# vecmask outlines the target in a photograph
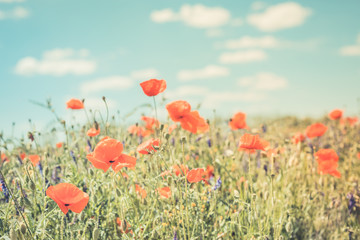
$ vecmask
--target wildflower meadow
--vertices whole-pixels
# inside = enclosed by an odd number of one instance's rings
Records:
[[[360,127],[357,116],[347,116],[343,110],[337,109],[318,119],[299,119],[295,117],[287,117],[276,119],[261,119],[249,125],[246,112],[237,112],[229,120],[216,115],[212,118],[205,118],[201,116],[202,109],[193,108],[185,99],[169,102],[162,102],[160,96],[168,88],[165,80],[151,79],[141,82],[138,93],[147,95],[153,116],[141,116],[131,125],[124,125],[117,116],[110,113],[96,115],[88,109],[86,99],[70,99],[64,106],[69,111],[87,115],[87,123],[77,122],[70,124],[57,115],[50,102],[43,106],[57,121],[57,129],[47,133],[29,131],[26,139],[0,137],[1,164],[0,169],[1,190],[0,197],[0,239],[216,239],[360,239],[360,174]],[[65,136],[63,141],[42,139],[45,134],[55,137],[59,131]],[[157,114],[159,108],[166,108],[168,116],[165,120],[159,121]],[[107,109],[107,99],[103,97],[103,108]]]

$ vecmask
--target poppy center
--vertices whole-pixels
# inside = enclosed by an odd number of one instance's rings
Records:
[[[114,163],[115,161],[114,160],[110,160],[109,163]]]
[[[66,207],[70,205],[71,204],[64,204]]]

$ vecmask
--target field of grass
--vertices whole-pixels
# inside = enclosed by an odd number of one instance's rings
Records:
[[[360,127],[358,123],[330,119],[326,116],[316,121],[299,119],[290,117],[273,120],[262,119],[259,124],[236,130],[230,129],[227,119],[207,119],[208,129],[200,133],[192,133],[179,126],[169,133],[169,126],[174,127],[172,120],[146,125],[141,119],[136,126],[120,126],[116,117],[99,119],[95,127],[100,129],[100,134],[93,137],[87,136],[87,130],[94,125],[92,114],[88,113],[91,120],[85,125],[76,124],[72,126],[59,119],[59,131],[66,133],[66,141],[59,145],[41,140],[44,134],[55,136],[56,132],[40,133],[30,131],[27,139],[8,139],[2,136],[0,140],[1,162],[0,239],[294,239],[360,239],[360,185]],[[105,135],[118,141],[123,145],[122,153],[137,158],[135,168],[126,163],[115,171],[111,167],[105,172],[90,161],[88,156]],[[61,183],[71,183],[89,196],[87,205],[78,214],[70,210],[65,215],[46,189],[50,186],[55,186]],[[339,157],[337,169],[341,175],[336,177],[331,171],[319,171],[319,161],[314,154],[320,149],[333,149]],[[327,130],[321,137],[307,138],[295,144],[292,138],[297,132],[305,133],[307,126],[319,121],[327,126]],[[238,150],[245,132],[269,142],[263,150]],[[159,138],[160,145],[154,144],[148,155],[139,153],[139,144],[151,138]],[[201,171],[200,179],[194,181],[187,172],[193,169]],[[145,135],[139,129],[150,130]]]

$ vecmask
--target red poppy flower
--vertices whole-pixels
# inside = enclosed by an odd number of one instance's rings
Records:
[[[358,122],[358,118],[356,117],[348,117],[340,119],[340,124],[344,125],[349,124],[347,125],[353,126]]]
[[[4,154],[6,153],[2,153],[1,155],[1,159],[3,162],[8,161],[9,161],[6,155]]]
[[[337,162],[333,161],[325,161],[323,162],[318,162],[318,170],[319,174],[329,174],[335,177],[339,178],[341,177],[341,173],[337,170],[338,164]]]
[[[56,147],[59,148],[60,148],[64,145],[63,144],[62,142],[58,142],[57,144],[56,142]]]
[[[338,178],[342,177],[341,176],[341,173],[337,170],[339,157],[333,149],[320,149],[319,151],[315,153],[318,165],[318,170],[319,174],[329,174]]]
[[[332,111],[329,113],[329,118],[333,120],[337,120],[341,118],[343,114],[343,111],[338,109],[336,109]]]
[[[153,132],[149,130],[148,130],[141,126],[133,125],[132,125],[128,127],[128,132],[131,134],[139,136],[145,137],[151,134]]]
[[[180,122],[182,128],[193,133],[202,132],[206,132],[209,128],[209,127],[204,118],[201,117],[197,111],[191,111],[191,107],[189,103],[185,101],[179,100],[180,101],[175,101],[166,105],[166,108],[168,112],[171,119],[175,122]]]
[[[243,129],[247,128],[246,121],[246,114],[241,112],[239,112],[235,114],[234,115],[231,119],[230,118],[229,125],[232,130]]]
[[[316,157],[318,161],[336,161],[336,163],[339,159],[339,158],[336,152],[332,149],[321,149],[315,153],[315,157]]]
[[[299,142],[303,142],[305,140],[305,136],[300,132],[296,133],[292,138],[293,139],[291,139],[294,144],[298,144]]]
[[[166,89],[166,81],[164,80],[150,79],[150,80],[140,83],[140,87],[141,86],[144,93],[148,96],[155,96],[162,92]]]
[[[87,155],[87,159],[93,164],[95,168],[102,169],[105,173],[111,165],[115,172],[119,171],[123,167],[128,167],[133,168],[136,163],[136,158],[127,155],[122,153],[123,149],[122,143],[114,139],[108,137],[104,137],[96,146],[93,152]]]
[[[26,154],[24,153],[20,153],[20,155],[19,155],[21,160],[24,160],[26,156]]]
[[[153,152],[156,152],[160,145],[160,143],[159,139],[156,139],[152,138],[144,142],[137,147],[137,152],[141,153],[142,154],[149,154]]]
[[[28,155],[29,160],[31,161],[34,166],[35,166],[39,163],[40,159],[40,156],[38,155]]]
[[[173,168],[173,171],[176,175],[177,176],[185,174],[185,175],[187,174],[189,170],[187,166],[183,165],[180,165],[180,167],[177,165],[175,165],[171,168]]]
[[[193,183],[198,182],[202,180],[204,180],[205,170],[201,168],[196,168],[198,169],[193,169],[188,172],[187,174],[187,178],[188,182]]]
[[[357,153],[357,157],[360,161],[360,152]]]
[[[121,228],[120,229],[121,233],[125,233],[126,234],[130,232],[132,235],[133,233],[132,229],[131,231],[131,226],[127,221],[123,220],[122,220],[118,217],[116,220],[117,225]]]
[[[69,183],[61,183],[55,186],[50,186],[46,191],[46,195],[48,196],[55,201],[60,208],[63,213],[67,214],[68,210],[71,210],[76,213],[80,213],[85,207],[88,204],[89,196],[87,193],[85,193],[78,188],[74,185]]]
[[[67,104],[67,108],[74,109],[74,110],[77,109],[83,109],[84,107],[84,105],[82,101],[78,99],[73,99],[75,98],[71,99],[65,104]]]
[[[126,167],[131,169],[135,169],[137,159],[134,157],[129,156],[124,154],[121,154],[117,159],[117,160],[112,166],[115,172],[119,171],[120,170],[124,167]]]
[[[167,198],[171,197],[172,192],[171,191],[170,187],[164,187],[162,188],[157,188],[157,190],[160,195],[161,196],[165,198]]]
[[[255,150],[264,150],[265,146],[268,145],[268,142],[260,138],[259,135],[253,135],[246,133],[240,138],[239,149],[242,150],[240,149]]]
[[[99,135],[100,131],[100,128],[96,129],[97,128],[91,128],[87,131],[87,134],[89,137],[93,137]]]
[[[142,115],[141,120],[143,120],[144,121],[146,125],[145,126],[146,129],[148,129],[152,130],[153,128],[153,126],[158,127],[159,125],[159,121],[154,118],[143,116]]]
[[[306,128],[306,136],[309,138],[313,138],[322,136],[327,130],[328,128],[324,125],[321,123],[314,123]]]
[[[212,177],[214,176],[214,167],[210,165],[208,165],[206,169],[205,176],[206,179],[208,180]]]
[[[147,194],[146,190],[141,187],[137,184],[135,184],[135,191],[140,195],[142,199],[146,198]]]

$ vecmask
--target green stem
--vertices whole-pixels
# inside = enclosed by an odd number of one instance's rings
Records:
[[[9,187],[9,185],[8,185],[4,176],[1,169],[0,170],[1,177],[3,180],[5,185],[8,190],[10,195],[14,202],[15,206],[17,210],[20,214],[23,220],[30,235],[33,240],[34,238],[30,229],[22,213],[21,209],[18,204],[18,203],[15,198],[12,192]]]
[[[156,96],[153,96],[153,100],[155,112],[155,117],[158,122],[157,108],[155,97]],[[155,131],[155,135],[157,138],[157,128]]]

